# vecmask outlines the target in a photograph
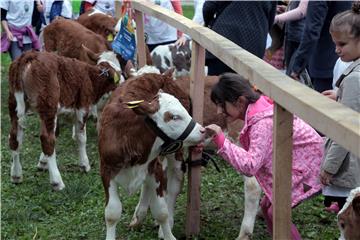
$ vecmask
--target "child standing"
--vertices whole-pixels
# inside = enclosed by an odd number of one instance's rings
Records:
[[[273,102],[267,97],[254,90],[249,81],[237,74],[227,73],[220,76],[219,82],[213,88],[211,94],[211,99],[217,106],[217,112],[226,114],[229,122],[239,119],[244,120],[245,124],[240,134],[239,141],[243,147],[239,147],[224,137],[224,135],[220,127],[214,124],[207,126],[206,128],[210,136],[213,136],[213,141],[216,145],[218,149],[218,153],[238,171],[248,176],[255,176],[265,194],[260,204],[266,221],[269,232],[272,233],[272,165],[273,106]],[[321,191],[321,185],[318,179],[320,171],[320,166],[323,155],[323,140],[310,126],[300,119],[295,116],[293,122],[293,149],[292,172],[292,207],[296,206],[304,200]],[[291,231],[292,239],[302,239],[295,225],[292,225]]]
[[[338,14],[333,18],[330,27],[330,33],[336,46],[336,52],[343,62],[353,62],[343,73],[336,82],[336,87],[340,88],[336,91],[336,100],[360,113],[360,1],[354,1],[352,9]],[[337,202],[339,209],[341,209],[346,201],[346,199],[352,189],[360,186],[360,159],[350,152],[329,138],[326,143],[325,158],[321,170],[320,180],[325,186],[322,193],[325,197],[325,206],[329,207],[332,202]]]

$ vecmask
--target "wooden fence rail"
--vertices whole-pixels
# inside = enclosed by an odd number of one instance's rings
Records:
[[[238,73],[247,78],[265,94],[275,101],[274,112],[274,156],[273,160],[274,176],[273,194],[274,202],[274,232],[273,239],[289,239],[290,233],[291,209],[290,203],[291,197],[291,169],[292,139],[292,114],[296,115],[333,140],[360,157],[360,114],[345,106],[336,102],[297,82],[290,78],[262,60],[246,51],[237,45],[209,29],[195,23],[187,18],[154,4],[144,1],[131,1],[131,7],[136,10],[137,32],[142,34],[138,38],[139,51],[141,63],[145,63],[143,28],[143,14],[151,15],[173,26],[192,37],[193,45],[191,75],[194,100],[194,113],[202,113],[203,107],[202,102],[199,98],[194,99],[203,89],[204,49],[209,51]],[[200,228],[200,216],[197,211],[194,215],[191,211],[187,211],[186,236],[198,235]],[[200,200],[191,200],[191,193],[188,197],[188,209],[199,209]],[[189,179],[192,189],[187,192],[200,191],[199,183],[194,182]],[[202,122],[202,116],[195,116],[195,120]],[[192,173],[192,177],[199,181],[200,177]],[[199,193],[195,195],[199,198]]]

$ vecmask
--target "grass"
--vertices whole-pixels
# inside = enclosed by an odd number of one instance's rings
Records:
[[[77,167],[78,157],[76,145],[71,138],[71,125],[61,122],[61,132],[56,144],[58,165],[66,187],[62,192],[53,192],[50,187],[48,172],[38,172],[36,165],[41,151],[39,137],[39,123],[36,115],[29,116],[26,122],[25,137],[23,146],[21,150],[21,160],[23,168],[24,180],[23,184],[15,185],[10,182],[11,153],[8,146],[7,139],[10,127],[7,105],[8,89],[8,69],[10,60],[7,54],[1,54],[1,223],[1,239],[12,240],[43,239],[72,239],[89,240],[105,238],[104,206],[104,195],[99,173],[99,158],[97,148],[97,141],[94,121],[90,121],[87,128],[88,132],[88,139],[87,150],[92,169],[88,174],[81,173]],[[235,239],[238,234],[243,214],[243,178],[223,161],[218,161],[222,173],[217,173],[212,165],[202,171],[201,196],[201,231],[197,239],[215,240],[222,239]],[[293,210],[293,219],[304,239],[325,240],[337,239],[339,233],[336,224],[336,216],[323,211],[322,196],[309,200]],[[123,214],[117,228],[118,239],[140,239],[144,240],[157,239],[157,230],[149,214],[143,225],[134,230],[127,227],[130,221],[138,199],[138,193],[129,197],[122,189],[120,193],[123,206]],[[186,191],[187,185],[185,181],[183,192],[178,199],[176,209],[173,233],[179,239],[185,239],[184,235],[186,208]],[[255,225],[253,240],[266,240],[270,239],[263,221],[258,219]],[[192,17],[191,9],[184,11],[184,16]]]

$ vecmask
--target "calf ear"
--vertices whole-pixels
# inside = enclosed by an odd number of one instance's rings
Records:
[[[151,102],[144,101],[142,100],[138,101],[134,101],[128,102],[126,103],[127,107],[127,108],[131,108],[136,114],[141,115],[148,115],[153,114],[159,110],[159,100],[157,95]]]
[[[355,196],[352,202],[352,204],[354,211],[357,215],[358,216],[360,216],[360,194],[356,195],[358,196]]]
[[[98,58],[99,60],[100,54],[97,54],[95,53],[84,45],[83,43],[82,46],[82,47],[87,56],[92,60],[92,61],[97,62]]]
[[[163,73],[162,75],[166,76],[167,77],[172,78],[175,68],[174,70],[173,66],[172,68],[170,68]]]

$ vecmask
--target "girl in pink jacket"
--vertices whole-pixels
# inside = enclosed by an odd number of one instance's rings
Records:
[[[245,120],[245,124],[240,134],[239,141],[242,147],[236,145],[226,138],[220,127],[214,124],[205,127],[218,148],[218,153],[238,171],[247,176],[255,176],[265,194],[260,204],[266,221],[269,232],[272,233],[272,161],[273,109],[273,104],[272,100],[256,91],[247,80],[237,74],[227,73],[220,76],[219,82],[212,88],[211,99],[217,106],[217,112],[226,114],[229,121],[233,121],[237,119]],[[324,149],[322,138],[316,132],[313,128],[300,119],[294,116],[293,125],[293,150],[292,173],[292,207],[296,206],[304,200],[320,192],[321,186],[319,179],[320,167]],[[302,239],[294,224],[292,224],[291,234],[293,239]]]

